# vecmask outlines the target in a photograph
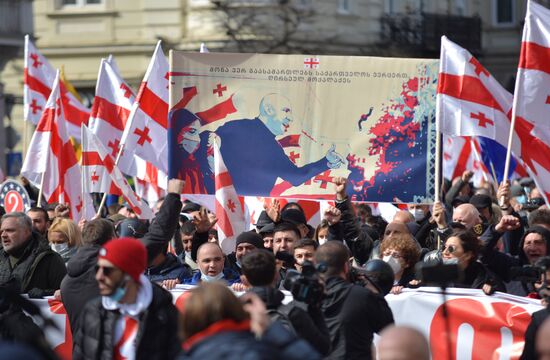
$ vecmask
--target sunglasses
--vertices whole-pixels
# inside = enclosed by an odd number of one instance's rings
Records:
[[[456,246],[452,245],[448,245],[443,248],[443,252],[447,251],[451,254],[455,252],[457,250]]]
[[[101,269],[104,275],[108,277],[109,276],[117,269],[113,267],[107,267],[103,266],[95,265],[95,271],[96,273]]]

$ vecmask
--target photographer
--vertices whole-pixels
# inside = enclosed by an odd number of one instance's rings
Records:
[[[542,304],[546,306],[546,308],[533,313],[532,318],[525,333],[525,345],[520,360],[528,360],[537,358],[535,348],[535,337],[539,328],[550,315],[549,303],[550,289],[548,282],[550,278],[550,257],[546,256],[541,258],[537,261],[536,265],[541,271],[541,285],[538,292],[542,299]]]
[[[329,241],[319,247],[314,258],[318,264],[324,263],[327,269],[323,275],[326,285],[326,296],[322,302],[322,307],[331,338],[332,351],[326,359],[372,359],[372,342],[374,332],[378,333],[387,326],[394,322],[392,312],[383,296],[370,291],[362,286],[351,284],[348,280],[350,274],[349,251],[341,242]]]
[[[305,340],[318,351],[323,355],[328,355],[330,348],[329,335],[319,303],[308,304],[296,301],[292,301],[285,305],[282,303],[285,296],[282,292],[275,288],[276,274],[275,258],[273,254],[264,250],[255,250],[243,256],[242,263],[243,282],[247,283],[252,286],[251,292],[256,293],[262,300],[265,304],[272,319],[277,320],[293,330],[297,335]]]

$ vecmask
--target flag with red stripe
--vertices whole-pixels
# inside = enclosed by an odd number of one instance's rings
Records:
[[[217,143],[214,143],[213,148],[214,148],[215,188],[215,212],[218,219],[217,228],[220,245],[227,255],[235,250],[235,240],[238,235],[247,229],[247,226],[244,214],[244,206],[236,192],[230,175],[222,159]]]
[[[27,34],[25,40],[24,79],[24,119],[31,122],[36,125],[41,118],[42,113],[46,107],[46,103],[51,92],[56,74],[54,69],[47,60],[34,45]],[[75,96],[66,89],[62,82],[60,82],[60,97],[66,122],[67,134],[80,141],[80,124],[87,122],[90,112]]]
[[[82,129],[83,157],[83,170],[85,179],[90,179],[94,176],[98,176],[101,174],[102,178],[110,177],[110,180],[96,178],[98,184],[102,184],[104,188],[97,190],[91,183],[91,181],[84,181],[85,192],[108,192],[106,186],[116,186],[120,191],[123,197],[140,219],[151,219],[153,215],[152,211],[135,193],[120,170],[115,164],[115,160],[110,153],[95,134],[83,124]]]
[[[121,140],[125,145],[125,151],[134,154],[147,161],[166,174],[168,167],[168,148],[167,141],[168,115],[168,99],[169,69],[168,62],[162,50],[160,40],[156,47],[131,110],[129,120]]]
[[[444,35],[441,40],[441,47],[440,70],[438,83],[436,104],[438,121],[440,121],[442,133],[451,136],[483,136],[495,140],[506,147],[508,140],[510,125],[508,114],[512,106],[512,95],[504,89],[478,61],[467,51],[449,40]],[[519,145],[512,149],[515,153],[519,153]]]
[[[81,172],[67,129],[67,122],[62,104],[59,76],[59,70],[54,80],[52,90],[46,103],[44,111],[31,140],[21,172],[34,186],[42,187],[43,194],[48,203],[58,202],[70,206],[72,220],[78,220],[82,218],[90,219],[95,214],[90,196],[83,197],[81,185]]]
[[[520,59],[517,73],[515,91],[515,112],[516,116],[515,131],[521,138],[521,157],[527,169],[549,204],[550,192],[550,123],[548,116],[550,109],[550,10],[532,1],[528,1],[526,16],[523,32]]]

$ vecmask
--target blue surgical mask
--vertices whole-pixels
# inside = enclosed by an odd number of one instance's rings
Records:
[[[524,193],[524,195],[518,196],[516,197],[516,201],[521,204],[525,204],[527,201],[527,197]]]
[[[224,277],[223,272],[220,272],[218,275],[214,276],[210,276],[201,272],[201,281],[208,282],[212,282],[221,280]]]
[[[126,293],[126,289],[127,279],[125,278],[122,282],[115,290],[112,294],[108,296],[110,299],[116,302],[119,302],[124,297]]]

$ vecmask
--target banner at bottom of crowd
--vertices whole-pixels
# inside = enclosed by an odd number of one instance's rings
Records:
[[[357,201],[380,202],[433,202],[435,142],[435,103],[438,69],[438,60],[365,57],[210,53],[206,54],[171,51],[170,56],[170,108],[168,126],[169,177],[186,180],[185,194],[215,193],[215,180],[212,145],[215,138],[230,176],[217,179],[223,183],[231,181],[239,195],[312,199],[332,199],[334,195],[334,177],[349,178],[348,193]]]
[[[451,358],[448,357],[445,319],[443,315],[442,297],[440,288],[423,287],[419,289],[406,289],[399,295],[387,295],[386,299],[393,313],[395,323],[399,325],[408,325],[421,331],[429,341],[433,360],[464,359],[480,360],[489,359],[519,359],[524,345],[524,335],[533,312],[543,309],[539,300],[516,296],[498,292],[491,296],[485,295],[481,290],[451,288],[447,290],[448,323],[451,335]],[[52,299],[48,300],[32,300],[41,310],[43,315],[57,324],[58,328],[44,327],[47,339],[58,354],[65,360],[71,359],[72,349],[72,337],[66,312],[61,302]],[[189,285],[179,285],[171,291],[175,305],[182,311],[185,302],[186,292],[194,287]],[[290,301],[291,297],[287,291],[286,301]]]

